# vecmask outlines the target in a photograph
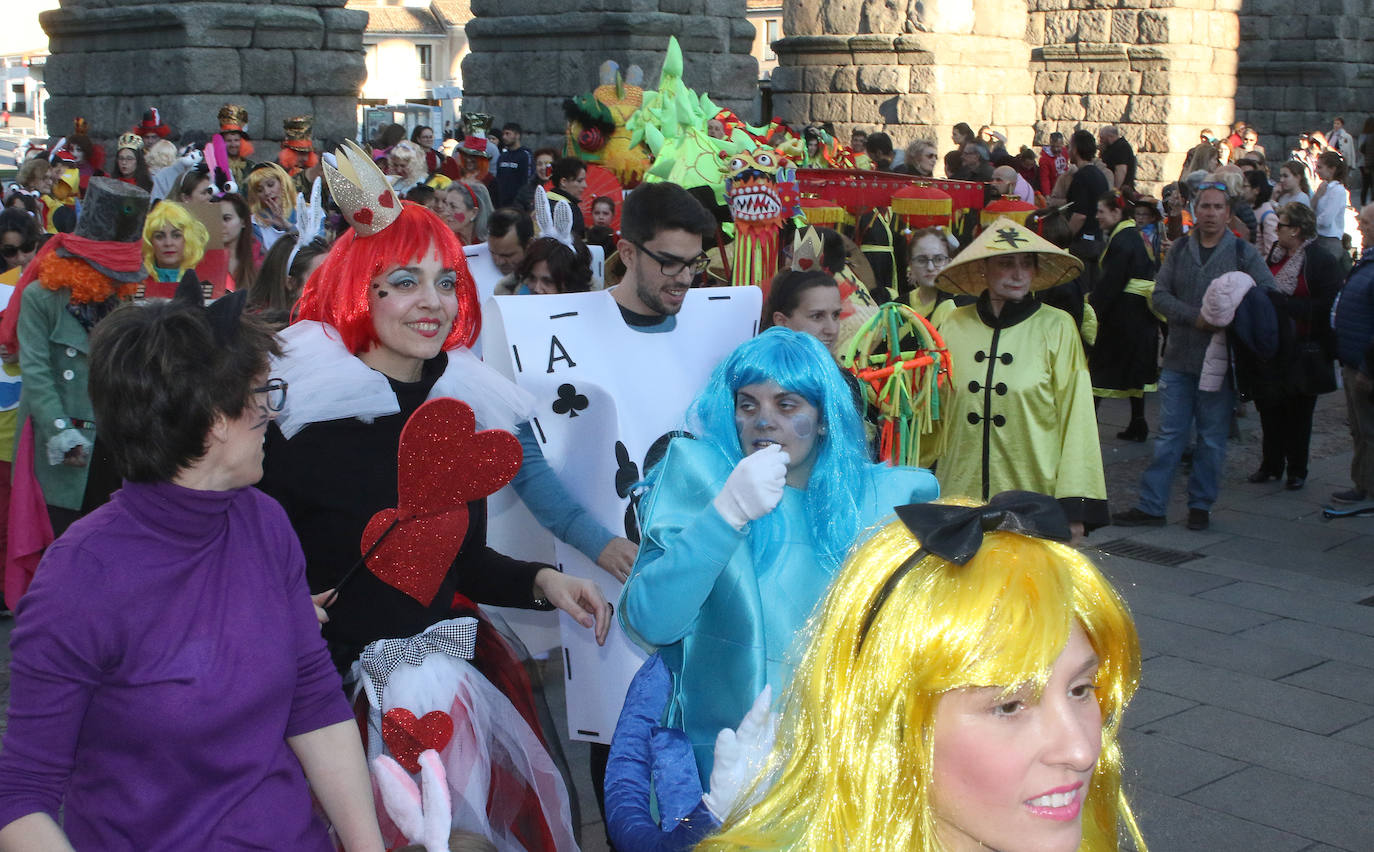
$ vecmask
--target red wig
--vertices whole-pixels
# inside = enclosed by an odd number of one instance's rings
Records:
[[[480,334],[481,316],[475,284],[468,268],[462,247],[449,227],[428,208],[404,200],[397,220],[375,235],[362,237],[350,229],[336,241],[324,262],[306,284],[296,308],[296,319],[324,322],[335,328],[349,351],[356,355],[379,343],[370,315],[368,296],[370,281],[393,266],[404,265],[423,258],[433,245],[437,249],[443,266],[456,270],[458,308],[451,330],[443,344],[445,350],[471,346]]]

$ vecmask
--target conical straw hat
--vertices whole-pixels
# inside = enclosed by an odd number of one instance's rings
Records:
[[[1031,284],[1031,291],[1043,290],[1071,280],[1082,272],[1082,263],[1072,255],[1010,219],[1003,217],[988,226],[937,276],[936,287],[949,293],[979,295],[987,286],[983,261],[994,256],[1031,253],[1039,255],[1039,267]]]

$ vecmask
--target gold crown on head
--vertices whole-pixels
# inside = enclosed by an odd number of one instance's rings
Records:
[[[333,198],[359,237],[373,236],[397,220],[401,212],[401,200],[383,174],[367,153],[351,140],[345,140],[336,153],[336,166],[325,160],[322,165],[325,178]]]
[[[142,136],[135,133],[124,133],[118,137],[116,150],[125,149],[130,149],[136,151],[141,151],[145,144]]]
[[[285,139],[289,141],[297,141],[310,139],[313,123],[313,115],[300,115],[283,120],[283,127]]]

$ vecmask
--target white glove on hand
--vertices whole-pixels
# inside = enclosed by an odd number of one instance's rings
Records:
[[[771,687],[766,685],[736,730],[722,729],[716,740],[709,792],[703,796],[703,802],[715,818],[722,823],[736,807],[740,799],[762,770],[773,747],[779,714],[768,712],[772,696]],[[751,807],[762,798],[772,782],[766,782],[758,785],[744,807]]]
[[[783,493],[789,457],[778,445],[770,445],[741,460],[730,474],[720,492],[713,500],[713,505],[724,520],[737,530],[742,530],[747,523],[762,517],[774,509],[780,501]]]

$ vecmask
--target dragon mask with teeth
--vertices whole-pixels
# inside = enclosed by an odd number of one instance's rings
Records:
[[[791,161],[773,147],[761,147],[729,157],[722,153],[726,199],[736,227],[731,280],[735,286],[757,284],[766,291],[777,269],[779,229],[784,221],[796,213],[798,193]]]

